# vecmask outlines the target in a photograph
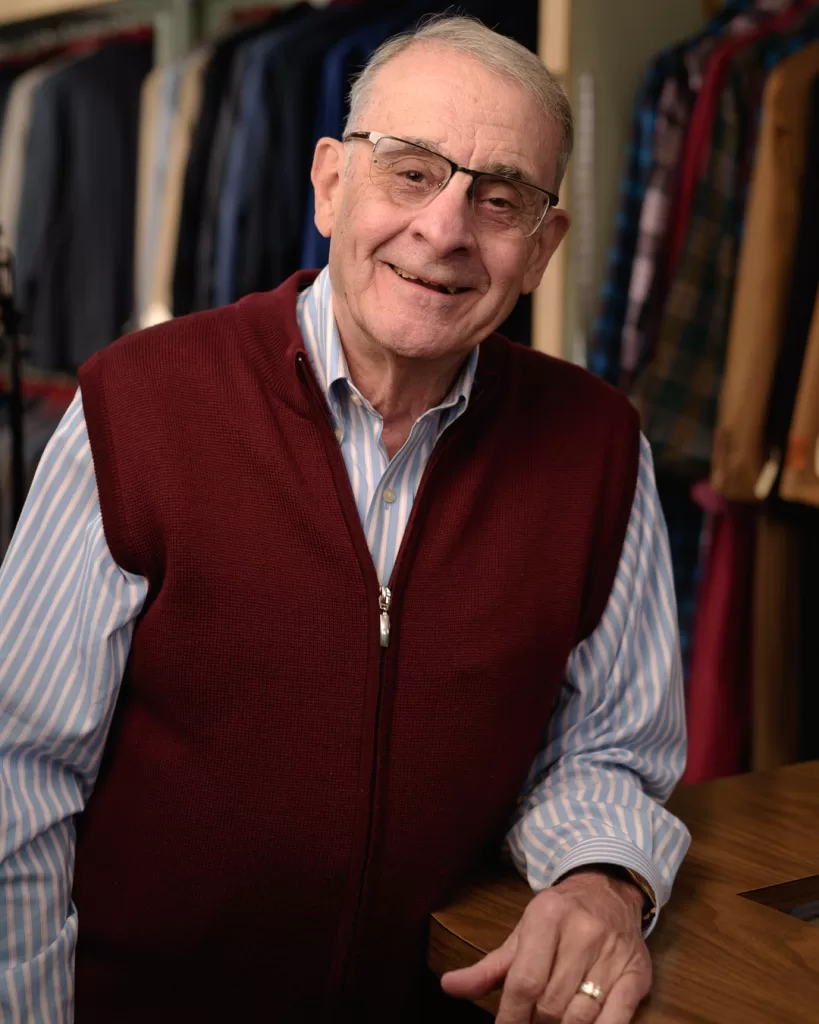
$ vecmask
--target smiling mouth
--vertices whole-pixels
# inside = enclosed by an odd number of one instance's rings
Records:
[[[405,280],[441,294],[453,295],[462,293],[471,289],[466,288],[441,285],[430,282],[410,274],[391,264],[387,264],[395,273],[396,275]]]

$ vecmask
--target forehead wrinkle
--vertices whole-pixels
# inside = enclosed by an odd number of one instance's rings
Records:
[[[541,188],[551,185],[538,179],[551,177],[553,168],[545,165],[539,151],[554,148],[545,137],[553,134],[552,125],[532,124],[532,117],[521,118],[521,93],[517,87],[496,78],[487,83],[484,71],[471,60],[458,61],[459,88],[434,90],[431,108],[425,101],[426,87],[433,84],[421,76],[418,90],[414,89],[415,71],[422,71],[409,61],[402,62],[403,53],[392,67],[388,64],[380,73],[370,115],[381,116],[386,123],[362,125],[369,130],[383,131],[415,143],[471,169],[506,175]],[[439,65],[430,70],[439,85],[449,85],[448,78]],[[529,97],[523,97],[523,105],[529,106]],[[458,152],[463,159],[455,159]],[[401,130],[406,123],[407,132]]]
[[[539,187],[531,174],[518,165],[497,161],[491,161],[481,166],[468,169],[491,174],[500,175]],[[402,135],[400,139],[426,149],[446,159],[453,159],[445,153],[437,143],[425,137]]]

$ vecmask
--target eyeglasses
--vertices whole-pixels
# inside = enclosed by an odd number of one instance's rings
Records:
[[[372,183],[389,195],[397,205],[424,207],[447,186],[456,172],[468,174],[473,180],[467,193],[477,222],[484,231],[499,234],[510,234],[528,237],[537,231],[549,210],[558,204],[557,195],[507,175],[466,168],[443,156],[415,143],[381,133],[380,132],[350,132],[342,141],[365,140],[372,144],[370,175]]]

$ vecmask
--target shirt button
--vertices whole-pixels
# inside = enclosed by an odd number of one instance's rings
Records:
[[[362,400],[358,394],[354,393],[352,395],[352,403],[358,407],[362,407]]]
[[[390,488],[385,488],[383,492],[383,500],[388,504],[393,504],[396,500],[397,496],[394,490]]]
[[[340,444],[343,440],[344,436],[344,431],[342,427],[337,427],[334,432],[337,440]]]

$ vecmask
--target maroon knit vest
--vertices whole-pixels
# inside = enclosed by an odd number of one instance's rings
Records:
[[[97,788],[79,821],[74,896],[79,914],[76,1011],[77,1023],[400,1021],[424,958],[427,919],[478,855],[501,839],[552,708],[568,654],[596,627],[609,597],[636,484],[638,421],[625,399],[583,371],[493,337],[483,343],[470,407],[439,442],[424,476],[393,575],[390,647],[379,643],[379,586],[341,455],[298,333],[295,296],[313,277],[300,273],[275,291],[133,335],[98,354],[81,369],[80,380],[108,545],[120,567],[149,579],[149,597],[137,626]]]

